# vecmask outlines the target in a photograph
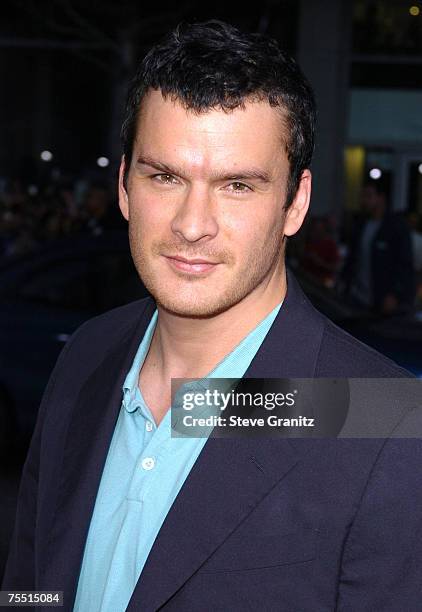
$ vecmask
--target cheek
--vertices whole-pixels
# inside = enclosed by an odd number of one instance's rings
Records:
[[[231,215],[225,219],[223,232],[228,234],[236,249],[247,250],[254,250],[265,247],[269,239],[283,232],[284,218],[281,210],[270,210],[270,207],[265,208],[265,203],[262,203],[260,214],[257,214],[257,207],[246,210],[246,214]]]
[[[136,228],[137,233],[142,234],[148,240],[152,240],[166,231],[170,223],[167,212],[168,208],[163,205],[155,199],[144,197],[139,197],[130,202],[130,222],[134,228]]]

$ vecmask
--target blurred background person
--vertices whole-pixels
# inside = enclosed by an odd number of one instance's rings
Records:
[[[413,259],[416,282],[416,302],[417,306],[422,306],[422,217],[415,213],[411,213],[406,217],[410,228],[413,253]]]
[[[331,230],[333,226],[332,215],[330,219],[323,217],[314,217],[310,221],[302,255],[301,262],[302,269],[318,283],[326,287],[331,288],[335,286],[337,274],[341,260],[340,251],[335,236]]]
[[[361,306],[383,315],[391,315],[410,311],[413,307],[415,295],[415,279],[412,243],[409,228],[400,214],[391,214],[388,210],[385,184],[373,181],[364,185],[361,196],[361,209],[356,219],[352,232],[350,248],[344,270],[346,293]]]
[[[84,225],[84,229],[90,232],[94,235],[101,235],[105,230],[116,229],[124,229],[125,225],[118,210],[115,200],[111,195],[111,191],[106,184],[96,182],[89,186],[86,192],[84,201],[82,205],[81,215]]]

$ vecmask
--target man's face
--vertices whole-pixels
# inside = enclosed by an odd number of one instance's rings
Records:
[[[371,185],[366,185],[362,191],[362,199],[361,197],[362,207],[363,211],[370,216],[372,216],[383,211],[385,202],[385,199],[383,195],[378,193],[377,189]]]
[[[126,189],[122,180],[124,162],[121,166],[119,200],[123,215],[128,219],[131,250],[136,267],[144,283],[159,305],[172,313],[184,316],[213,316],[228,309],[242,300],[267,295],[282,285],[284,270],[283,235],[297,232],[306,212],[310,190],[309,171],[301,182],[296,202],[287,215],[284,209],[289,165],[283,142],[283,125],[280,113],[266,102],[246,102],[245,107],[227,113],[221,110],[212,110],[202,114],[186,111],[180,103],[164,99],[159,91],[151,91],[143,101]]]

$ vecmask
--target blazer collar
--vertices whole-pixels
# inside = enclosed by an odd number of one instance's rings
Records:
[[[128,612],[156,610],[179,589],[230,533],[295,465],[300,458],[289,440],[243,439],[227,439],[209,438],[164,522],[127,608]],[[62,588],[66,595],[66,609],[72,609],[88,530],[103,469],[122,401],[122,385],[155,308],[151,299],[146,301],[139,318],[117,345],[111,349],[97,369],[87,380],[73,409],[64,450],[58,499],[47,548],[46,563],[42,577],[43,588]],[[245,377],[269,378],[310,377],[314,375],[323,327],[322,318],[308,302],[292,274],[288,273],[287,295],[273,325],[247,371]]]

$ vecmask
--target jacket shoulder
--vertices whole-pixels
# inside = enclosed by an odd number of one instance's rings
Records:
[[[155,308],[155,302],[150,298],[144,298],[111,310],[87,320],[74,332],[66,344],[58,360],[55,370],[59,370],[61,365],[66,361],[66,368],[74,367],[77,372],[90,372],[101,362],[107,352],[133,334],[142,318],[148,313],[152,314]]]
[[[415,376],[401,367],[392,360],[357,339],[347,332],[336,325],[323,315],[319,313],[323,320],[323,332],[318,361],[316,376],[337,377],[375,378],[406,378]]]
[[[79,342],[88,343],[97,340],[102,344],[112,345],[120,339],[131,328],[136,325],[145,311],[154,307],[154,303],[152,299],[148,297],[124,305],[113,309],[89,319],[85,322],[75,331],[70,340]]]

